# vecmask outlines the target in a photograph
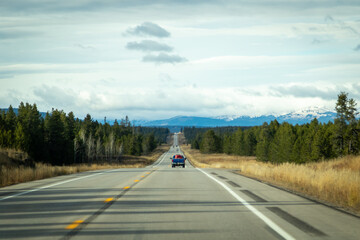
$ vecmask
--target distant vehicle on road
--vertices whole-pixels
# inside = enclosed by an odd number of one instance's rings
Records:
[[[177,166],[183,166],[181,167],[185,168],[185,163],[186,157],[182,156],[184,155],[177,154],[175,155],[171,158],[169,159],[172,159],[172,168],[176,167]]]

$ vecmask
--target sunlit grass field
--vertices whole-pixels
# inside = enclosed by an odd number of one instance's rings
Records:
[[[189,145],[182,145],[181,148],[187,157],[196,167],[205,168],[220,168],[235,169],[241,174],[261,180],[288,189],[333,205],[341,207],[360,214],[360,156],[348,156],[328,161],[324,161],[300,165],[291,163],[285,163],[278,165],[256,161],[256,157],[247,157],[235,156],[224,154],[203,154],[198,150],[191,149]]]

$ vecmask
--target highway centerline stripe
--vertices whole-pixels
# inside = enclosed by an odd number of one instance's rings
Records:
[[[66,229],[70,230],[74,229],[80,225],[80,224],[84,222],[83,220],[77,220],[75,221],[71,224],[66,227]]]
[[[295,238],[293,237],[285,231],[279,226],[263,214],[258,210],[252,206],[242,198],[239,196],[227,186],[223,183],[217,179],[210,175],[201,169],[197,168],[196,169],[203,173],[208,177],[216,182],[220,185],[226,190],[235,198],[251,211],[264,222],[272,229],[285,239],[290,240],[295,240]]]
[[[66,235],[61,238],[61,240],[68,240],[72,238],[73,237],[95,219],[113,204],[123,196],[129,191],[130,191],[131,187],[135,186],[138,183],[133,183],[132,185],[123,187],[123,190],[118,195],[113,198],[109,198],[106,200],[112,200],[110,201],[104,201],[105,203],[101,208],[89,216],[83,221],[81,223],[77,223],[75,222],[69,225],[67,229],[71,230]],[[149,174],[153,172],[156,172],[152,170]]]
[[[114,198],[107,198],[104,202],[106,203],[114,200]]]

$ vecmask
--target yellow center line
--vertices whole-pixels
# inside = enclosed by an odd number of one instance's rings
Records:
[[[134,182],[139,182],[141,180],[134,180]]]
[[[80,224],[84,222],[83,220],[77,220],[75,221],[71,224],[66,227],[66,229],[70,229],[68,230],[74,229],[80,225]]]
[[[104,202],[106,203],[114,200],[114,198],[107,198]]]
[[[141,178],[144,178],[146,176],[141,176]]]
[[[130,187],[131,186],[127,186],[122,189],[129,189]]]

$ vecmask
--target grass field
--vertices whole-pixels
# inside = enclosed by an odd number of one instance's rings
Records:
[[[222,154],[203,154],[197,150],[191,149],[189,145],[182,145],[181,148],[189,160],[196,166],[202,168],[220,168],[235,169],[241,174],[267,182],[302,194],[316,199],[326,203],[340,207],[351,211],[360,215],[360,156],[348,156],[332,160],[300,165],[291,163],[286,163],[278,165],[256,161],[256,157],[245,157]]]
[[[77,164],[69,166],[52,166],[48,164],[37,163],[32,166],[27,166],[25,160],[27,155],[19,151],[0,149],[0,187],[2,187],[19,183],[36,180],[63,175],[77,173],[87,171],[103,169],[120,168],[141,168],[153,163],[165,152],[169,149],[168,145],[160,146],[150,154],[145,156],[122,156],[121,163],[116,163],[108,164],[110,163],[94,164]]]

